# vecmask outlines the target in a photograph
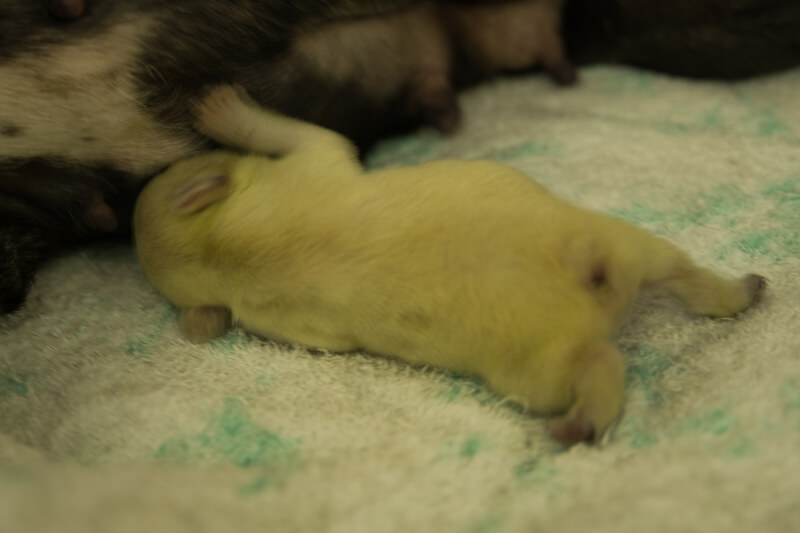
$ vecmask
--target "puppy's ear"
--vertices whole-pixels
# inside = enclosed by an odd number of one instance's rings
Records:
[[[230,178],[226,175],[216,174],[218,175],[199,175],[187,182],[183,184],[175,190],[173,197],[173,204],[176,210],[182,214],[189,214],[197,212],[222,199],[228,195],[230,191]]]

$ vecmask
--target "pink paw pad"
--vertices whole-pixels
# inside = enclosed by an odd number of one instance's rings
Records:
[[[547,427],[552,437],[561,444],[565,446],[570,446],[582,442],[593,442],[595,435],[595,431],[591,424],[583,420],[576,418],[572,419],[558,418],[550,421]]]

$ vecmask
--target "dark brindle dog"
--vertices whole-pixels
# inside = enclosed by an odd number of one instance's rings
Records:
[[[38,265],[57,250],[98,236],[126,233],[132,201],[146,179],[171,162],[210,147],[209,141],[193,129],[188,105],[209,83],[232,82],[244,86],[260,103],[340,131],[365,146],[380,135],[427,121],[447,131],[456,125],[458,116],[451,88],[497,71],[543,66],[561,83],[573,78],[558,38],[562,0],[171,0],[0,0],[0,311],[12,311],[21,306]],[[568,51],[579,61],[623,61],[679,74],[718,77],[745,76],[792,66],[800,57],[800,5],[792,0],[701,0],[664,3],[644,0],[568,0],[563,23]]]

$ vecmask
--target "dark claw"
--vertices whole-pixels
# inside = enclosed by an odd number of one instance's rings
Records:
[[[64,20],[71,20],[79,18],[85,11],[85,0],[48,0],[47,5],[48,10],[53,17]]]
[[[575,70],[571,63],[565,60],[547,67],[548,72],[552,78],[558,85],[565,86],[574,85],[577,81],[577,75]]]

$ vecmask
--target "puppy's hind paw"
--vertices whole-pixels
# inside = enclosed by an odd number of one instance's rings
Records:
[[[559,85],[563,87],[575,85],[578,80],[577,74],[573,65],[568,60],[564,59],[551,64],[545,65],[545,69],[553,80]]]
[[[582,442],[593,442],[595,438],[595,431],[593,426],[586,420],[581,417],[569,416],[569,415],[550,420],[548,424],[548,430],[552,437],[561,444],[566,447]]]
[[[449,85],[443,84],[444,85],[430,87],[421,91],[418,97],[419,100],[418,105],[421,110],[421,113],[426,122],[432,125],[444,134],[452,133],[458,128],[461,118],[461,113],[456,96],[453,90]]]
[[[247,111],[247,106],[251,101],[242,87],[234,85],[219,85],[211,88],[190,103],[190,107],[196,119],[195,126],[198,130],[212,138],[226,144],[234,144],[242,123],[242,113]]]

